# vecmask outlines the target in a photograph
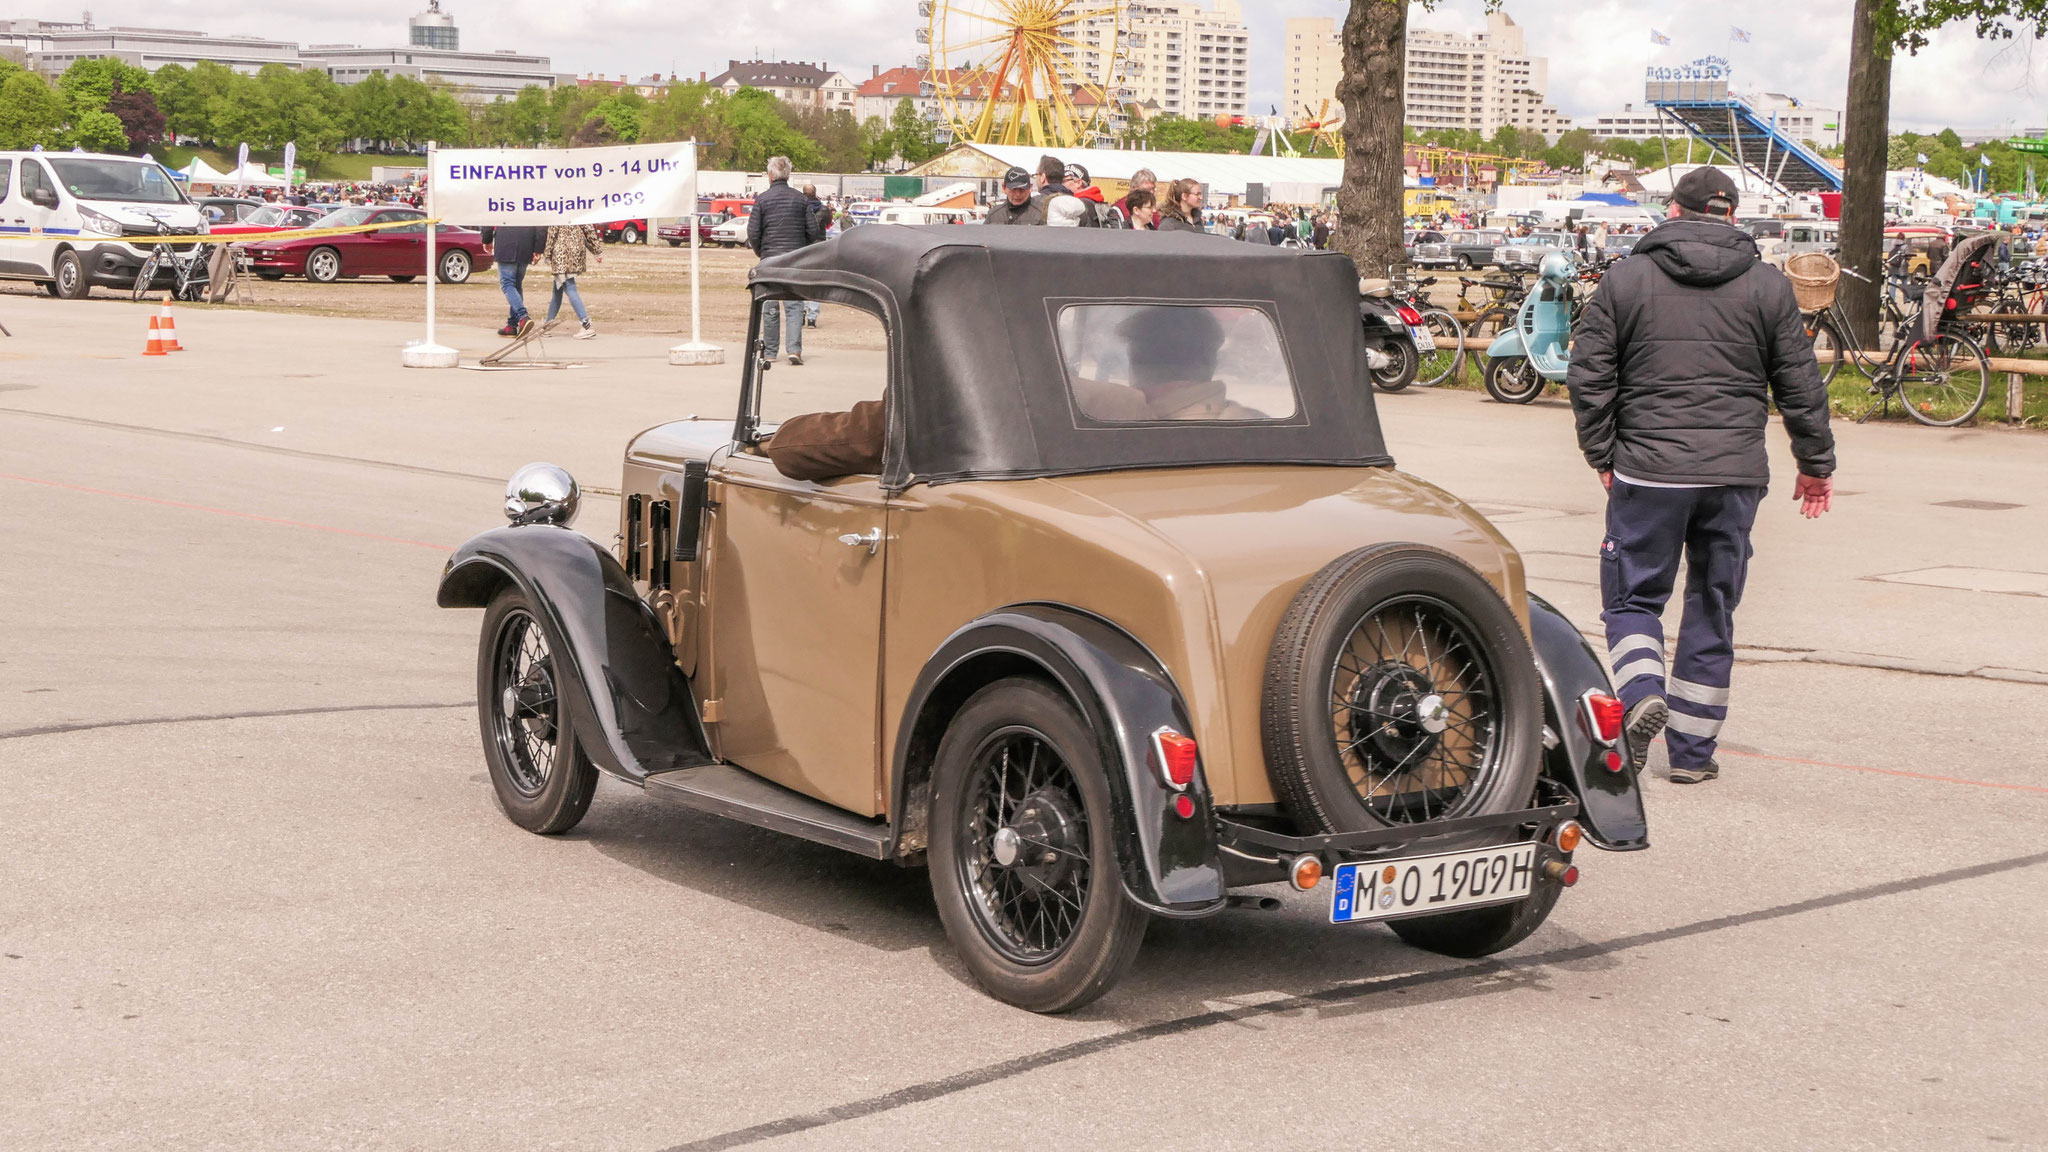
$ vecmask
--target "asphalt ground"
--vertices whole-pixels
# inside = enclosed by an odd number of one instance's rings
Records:
[[[496,522],[503,475],[531,459],[554,459],[603,489],[631,432],[666,418],[732,409],[732,368],[669,368],[660,332],[573,344],[583,370],[403,372],[394,365],[418,323],[179,309],[185,354],[141,359],[141,309],[0,295],[0,508],[0,774],[13,816],[0,868],[0,1147],[29,1149],[1386,1147],[1390,1148],[2048,1148],[2048,1002],[2039,980],[2048,931],[2048,780],[2038,719],[2048,695],[2048,522],[2039,488],[2048,441],[2026,433],[1844,427],[1838,508],[1811,524],[1775,489],[1760,519],[1722,780],[1688,788],[1648,779],[1652,850],[1579,854],[1584,878],[1530,941],[1482,963],[1409,950],[1383,928],[1332,928],[1321,892],[1193,923],[1156,923],[1129,979],[1086,1011],[1050,1019],[1005,1008],[976,989],[943,940],[924,876],[678,809],[607,781],[573,834],[540,839],[501,817],[484,774],[472,701],[476,613],[436,610],[431,592],[448,547]],[[1400,465],[1485,508],[1528,555],[1533,585],[1591,628],[1601,500],[1558,403],[1504,409],[1473,393],[1410,392],[1379,405]],[[442,331],[471,360],[497,343],[480,321]],[[617,505],[595,493],[580,526],[606,536]]]

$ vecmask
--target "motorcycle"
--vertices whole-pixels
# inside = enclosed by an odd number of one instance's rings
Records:
[[[1572,257],[1555,251],[1541,261],[1538,280],[1517,311],[1514,321],[1499,333],[1488,348],[1483,380],[1486,391],[1499,403],[1524,404],[1534,401],[1548,383],[1563,383],[1569,368],[1569,341],[1576,310],[1574,306],[1578,271]]]
[[[1425,325],[1421,313],[1394,297],[1390,280],[1361,280],[1359,308],[1367,347],[1368,365],[1374,386],[1385,392],[1400,392],[1416,380],[1424,356],[1435,352],[1434,336]]]

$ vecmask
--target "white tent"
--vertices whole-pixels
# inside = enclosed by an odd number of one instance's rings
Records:
[[[242,185],[248,187],[265,187],[282,188],[287,186],[287,181],[280,177],[268,174],[261,166],[251,162],[233,172],[222,174],[213,183],[228,185]]]
[[[204,184],[218,184],[224,181],[232,182],[229,178],[206,163],[203,158],[195,156],[181,172],[190,182]]]

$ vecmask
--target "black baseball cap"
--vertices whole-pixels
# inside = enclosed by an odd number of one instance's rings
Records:
[[[1731,216],[1739,202],[1739,194],[1733,180],[1718,168],[1710,165],[1702,165],[1685,174],[1674,187],[1672,198],[1681,207],[1690,211]]]
[[[1031,187],[1031,173],[1022,167],[1013,166],[1008,169],[1003,178],[1003,185],[1005,189],[1027,189]]]

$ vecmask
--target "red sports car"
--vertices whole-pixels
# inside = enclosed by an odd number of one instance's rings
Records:
[[[343,278],[384,275],[397,282],[408,282],[427,272],[425,212],[407,207],[349,206],[337,209],[312,226],[316,229],[391,222],[394,226],[377,232],[295,239],[286,234],[246,245],[255,271],[261,278],[273,280],[299,274],[314,282],[330,283]],[[477,231],[441,223],[437,227],[435,272],[442,283],[463,283],[476,271],[489,270],[493,256]]]

